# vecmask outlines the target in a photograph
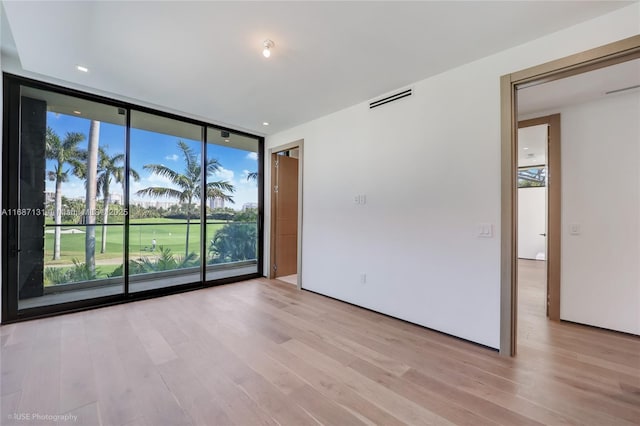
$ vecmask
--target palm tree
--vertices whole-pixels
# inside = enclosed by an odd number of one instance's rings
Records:
[[[62,219],[62,183],[68,180],[70,170],[73,174],[77,174],[82,167],[82,161],[86,156],[86,151],[79,149],[78,146],[85,138],[84,134],[77,132],[67,132],[62,141],[52,128],[47,127],[46,136],[46,158],[50,160],[54,160],[54,169],[47,173],[49,181],[55,181],[55,192],[54,221],[55,225],[54,236],[54,247],[53,260],[60,260],[60,235]],[[66,164],[72,166],[65,170],[64,168]]]
[[[168,271],[178,269],[188,268],[197,266],[197,254],[192,252],[183,258],[178,256],[177,258],[171,253],[171,249],[160,245],[157,258],[151,259],[147,257],[137,260],[130,260],[130,274],[140,274],[144,273]]]
[[[215,233],[213,240],[211,241],[209,249],[210,259],[209,263],[213,264],[256,259],[257,245],[257,227],[255,223],[234,223],[225,225]]]
[[[90,271],[95,271],[95,232],[96,214],[97,172],[98,155],[100,128],[100,122],[95,120],[91,120],[90,125],[87,154],[86,171],[86,207],[85,222],[86,226],[85,231],[85,264]]]
[[[105,253],[106,249],[108,216],[109,212],[110,195],[110,185],[113,179],[117,183],[124,185],[124,177],[125,173],[124,168],[124,163],[125,157],[122,153],[109,156],[104,149],[99,148],[98,157],[97,192],[97,196],[103,196],[103,203],[102,240],[101,253]],[[139,174],[134,169],[130,169],[129,174],[136,181],[140,180]]]
[[[180,140],[177,145],[185,160],[185,168],[183,174],[161,164],[150,164],[144,165],[144,169],[158,175],[169,179],[178,189],[163,187],[150,187],[137,191],[137,195],[143,196],[175,198],[186,205],[187,226],[185,248],[185,258],[189,256],[189,232],[193,203],[201,198],[201,188],[200,184],[202,172],[202,168],[199,156],[184,142]],[[206,186],[205,200],[218,197],[233,203],[233,198],[227,194],[236,191],[233,185],[226,181],[209,181]],[[215,159],[207,159],[205,165],[206,178],[220,170],[221,164]]]

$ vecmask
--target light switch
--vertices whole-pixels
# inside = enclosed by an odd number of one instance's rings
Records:
[[[579,224],[570,224],[569,227],[569,231],[570,235],[580,235],[581,232]]]
[[[489,223],[483,223],[479,225],[478,230],[478,237],[483,238],[492,238],[493,236],[493,225]]]

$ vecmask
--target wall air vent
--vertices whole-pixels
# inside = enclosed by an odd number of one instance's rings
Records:
[[[412,95],[412,89],[409,89],[402,91],[387,97],[374,101],[369,104],[370,109],[372,109],[383,105]]]
[[[635,89],[640,88],[640,85],[635,85],[631,86],[618,89],[605,92],[605,95],[608,95],[622,92]]]

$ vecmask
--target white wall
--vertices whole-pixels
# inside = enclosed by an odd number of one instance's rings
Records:
[[[539,253],[546,254],[546,237],[539,235],[546,232],[546,209],[547,187],[533,187],[531,188],[518,188],[518,257],[520,258],[536,260]]]
[[[540,125],[518,128],[518,167],[544,165],[547,163],[547,146],[548,124],[542,124]]]
[[[562,149],[562,258],[561,319],[637,334],[640,334],[640,120],[640,90],[606,97],[596,101],[561,109]],[[569,228],[573,224],[580,225],[579,235],[572,235]]]
[[[637,3],[612,13],[413,84],[415,96],[372,110],[363,103],[268,137],[267,148],[301,139],[305,140],[302,283],[305,288],[496,348],[499,344],[500,268],[500,104],[499,76],[640,33],[639,7]],[[477,230],[480,223],[493,224],[494,238],[477,238]],[[367,194],[367,205],[355,205],[353,201],[354,194]],[[360,273],[367,273],[367,284],[360,284]],[[270,166],[266,165],[266,183],[268,188]],[[266,219],[268,224],[270,207],[266,199]],[[265,248],[270,247],[267,233]]]
[[[536,259],[540,253],[546,256],[546,237],[539,235],[546,232],[546,213],[547,192],[546,188],[518,188],[518,258]],[[518,167],[546,165],[548,124],[526,127],[518,129]]]

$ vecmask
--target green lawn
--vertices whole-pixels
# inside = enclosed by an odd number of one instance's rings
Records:
[[[98,277],[102,278],[106,277],[119,267],[120,267],[120,264],[112,264],[114,265],[109,264],[109,265],[96,265],[97,273]],[[56,266],[54,267],[64,273],[73,268],[73,266]]]
[[[149,256],[153,254],[151,250],[152,240],[155,239],[157,248],[161,246],[170,248],[174,254],[184,256],[185,250],[186,225],[184,220],[160,218],[153,218],[149,219],[134,219],[130,225],[130,258]],[[52,261],[54,233],[45,233],[45,266],[62,265],[70,265],[74,257],[83,263],[85,255],[85,233],[62,233],[61,238],[61,260]],[[96,264],[104,273],[106,264],[120,264],[122,260],[123,246],[123,226],[109,226],[107,233],[106,253],[99,253],[102,246],[102,226],[96,225]],[[200,223],[191,223],[190,230],[189,251],[200,254]],[[221,222],[207,224],[207,240],[211,240],[217,230],[225,224]],[[62,231],[74,229],[85,231],[85,226],[70,225],[62,227]],[[47,228],[48,232],[54,228]]]

